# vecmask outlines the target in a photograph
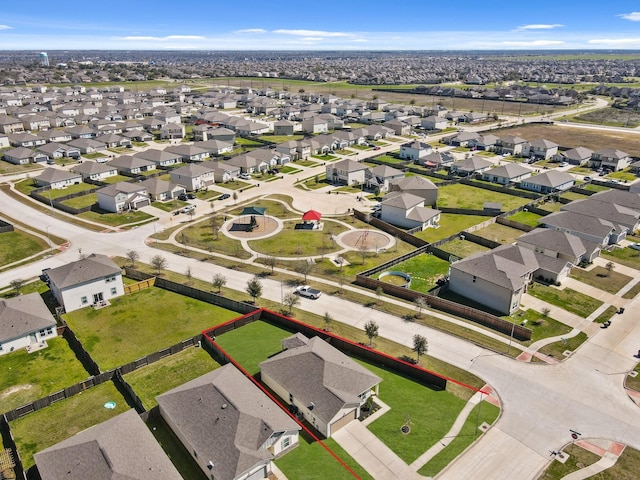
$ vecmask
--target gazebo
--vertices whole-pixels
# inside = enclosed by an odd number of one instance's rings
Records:
[[[262,207],[248,206],[249,207],[244,207],[241,213],[242,216],[246,216],[248,215],[251,217],[249,225],[249,231],[251,231],[258,226],[255,217],[257,215],[265,217],[266,207]]]
[[[320,212],[313,210],[309,210],[302,215],[302,220],[307,221],[318,221],[321,219],[322,215]]]

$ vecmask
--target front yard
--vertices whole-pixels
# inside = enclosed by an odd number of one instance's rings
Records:
[[[632,280],[632,277],[620,273],[613,270],[609,271],[604,267],[597,266],[589,270],[586,270],[578,267],[572,268],[570,276],[573,278],[581,282],[595,287],[608,293],[615,294]]]
[[[587,317],[603,304],[603,302],[569,288],[562,289],[535,283],[527,290],[529,294],[546,302],[557,306],[577,315],[583,318]]]
[[[144,290],[112,300],[110,306],[97,310],[86,308],[65,314],[64,318],[102,371],[106,371],[187,339],[214,325],[235,317],[237,313],[203,302],[157,288],[149,288]]]

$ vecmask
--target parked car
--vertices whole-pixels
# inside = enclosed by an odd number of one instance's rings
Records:
[[[629,245],[629,247],[635,250],[640,250],[640,243],[633,243]]]
[[[229,198],[230,198],[230,194],[226,193],[223,194],[218,197],[219,200],[225,200]]]
[[[183,201],[187,201],[188,197],[187,197],[186,193],[181,193],[178,197],[179,200]]]
[[[373,148],[375,149],[373,150],[377,150],[376,151],[381,149],[381,147],[380,146],[377,146]]]
[[[559,165],[559,167],[565,167],[569,165],[569,163],[567,162],[561,162]]]
[[[585,176],[584,179],[585,182],[591,182],[593,180],[592,177],[588,176]]]
[[[193,205],[187,205],[189,206],[185,206],[181,211],[183,213],[187,214],[192,212],[196,210],[194,209],[197,208]]]
[[[196,199],[196,195],[192,193],[188,193],[187,196],[188,199]]]
[[[245,180],[249,180],[251,179],[251,175],[247,173],[241,173],[239,176],[239,178]]]
[[[296,293],[301,296],[313,299],[318,299],[321,295],[321,291],[316,289],[314,289],[307,285],[303,286],[299,286],[295,288],[295,293]]]

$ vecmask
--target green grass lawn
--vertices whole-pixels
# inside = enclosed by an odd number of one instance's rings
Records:
[[[101,213],[93,211],[89,211],[78,214],[77,217],[110,226],[118,226],[135,223],[139,223],[151,220],[155,218],[153,216],[141,211],[130,211],[123,213]]]
[[[624,169],[624,170],[613,172],[605,176],[608,179],[613,179],[621,181],[625,183],[627,182],[631,182],[635,181],[638,177],[634,174],[629,171],[629,169]]]
[[[437,241],[464,230],[471,226],[476,225],[490,218],[489,216],[480,216],[460,214],[441,214],[438,228],[427,228],[421,232],[417,232],[415,236],[429,242],[433,242]]]
[[[466,240],[457,239],[440,246],[441,249],[456,256],[460,258],[464,258],[473,254],[480,252],[485,252],[491,250],[488,248],[483,246]]]
[[[263,145],[261,142],[258,142],[254,140],[248,139],[241,137],[236,137],[235,142],[238,145],[248,147],[259,147]]]
[[[586,318],[598,308],[602,305],[603,302],[571,289],[567,288],[562,290],[549,286],[543,285],[535,282],[528,290],[528,293],[544,301],[564,309],[581,317]]]
[[[211,358],[205,349],[194,347],[164,358],[156,362],[136,370],[124,376],[125,381],[133,388],[147,410],[157,406],[156,397],[176,387],[218,368],[220,364]]]
[[[574,445],[565,449],[570,455],[565,464],[555,461],[551,464],[539,479],[542,480],[560,480],[570,473],[585,467],[599,460],[599,456]],[[640,470],[640,451],[627,446],[615,464],[611,467],[597,474],[587,477],[591,480],[635,480]]]
[[[313,441],[311,437],[302,431],[299,437],[299,445],[294,449],[275,461],[276,464],[289,479],[322,480],[354,480],[353,476],[317,442]],[[369,480],[373,478],[356,462],[332,439],[327,439],[322,442],[354,471],[362,480]]]
[[[172,200],[162,202],[158,201],[152,202],[152,206],[166,212],[170,212],[175,210],[180,209],[189,204],[189,202],[178,200],[177,198]]]
[[[539,478],[542,480],[560,480],[569,474],[597,462],[601,457],[596,454],[577,446],[573,445],[570,449],[570,454],[568,459],[563,464],[559,461],[552,461],[545,471]],[[595,478],[590,476],[589,478]]]
[[[84,192],[85,191],[96,188],[95,185],[91,185],[86,183],[79,183],[70,185],[65,188],[59,189],[51,189],[41,192],[40,195],[48,199],[55,199],[74,193]],[[37,188],[29,178],[27,180],[19,182],[15,184],[16,190],[27,195],[33,190]]]
[[[566,351],[574,351],[589,338],[587,336],[584,332],[580,332],[577,336],[546,345],[538,350],[539,352],[550,356],[560,360],[564,359],[563,352]]]
[[[420,474],[429,477],[434,477],[441,471],[468,447],[473,442],[483,434],[477,426],[485,422],[492,425],[498,417],[501,409],[491,404],[483,401],[472,410],[459,433],[453,441],[444,449],[435,456],[417,472]]]
[[[296,141],[304,138],[304,134],[284,135],[276,135],[272,134],[266,134],[258,137],[259,139],[275,143],[277,144],[289,141]]]
[[[118,175],[111,176],[104,179],[102,181],[109,184],[114,184],[120,182],[126,182],[132,179],[129,177],[122,175],[116,174]]]
[[[563,204],[559,202],[549,201],[550,202],[545,202],[538,205],[538,209],[539,208],[550,213],[556,212],[560,211],[563,206]]]
[[[55,403],[45,408],[29,414],[11,422],[10,426],[25,470],[34,465],[33,455],[38,452],[72,436],[92,426],[125,412],[130,408],[113,383],[108,381],[69,398]],[[104,404],[109,401],[116,402],[116,408],[111,410],[104,408]]]
[[[277,199],[272,199],[261,198],[251,202],[250,207],[266,208],[265,215],[274,216],[282,220],[291,219],[301,219],[302,214],[293,211],[286,207],[291,205],[292,198],[287,196],[283,196],[282,201],[277,201]],[[246,205],[231,208],[228,213],[239,217]]]
[[[386,154],[384,154],[377,157],[376,158],[377,161],[386,164],[394,166],[402,165],[411,163],[404,159],[400,159],[394,156]]]
[[[391,270],[404,272],[411,276],[411,289],[425,293],[436,286],[436,280],[441,277],[447,274],[449,267],[449,263],[433,255],[422,254],[405,261],[392,267]],[[387,281],[387,279],[395,277],[388,276],[381,281]]]
[[[508,219],[527,225],[534,227],[537,227],[539,224],[539,220],[544,217],[541,215],[537,214],[527,211],[522,211],[508,217]]]
[[[640,293],[640,283],[636,283],[631,289],[622,295],[623,298],[627,299],[631,299],[633,298]]]
[[[23,231],[16,229],[13,231],[0,234],[0,266],[16,262],[46,250],[49,246],[47,241]]]
[[[22,349],[0,356],[0,371],[4,372],[0,378],[0,412],[6,412],[75,384],[89,377],[89,375],[78,360],[63,337],[47,339],[48,347],[30,354]]]
[[[612,294],[616,293],[633,279],[633,278],[615,271],[616,270],[608,271],[605,267],[597,266],[588,271],[578,267],[572,268],[570,275],[572,278]]]
[[[603,323],[606,321],[611,319],[617,312],[617,307],[613,306],[609,306],[608,308],[597,317],[594,320],[595,323]]]
[[[333,155],[327,154],[323,154],[319,155],[311,155],[311,157],[322,161],[334,161],[340,158],[338,157]]]
[[[107,156],[108,155],[98,152],[94,152],[90,153],[86,153],[82,155],[84,158],[89,159],[93,159],[106,158]]]
[[[476,231],[475,230],[474,234],[490,240],[498,242],[502,244],[510,244],[515,242],[517,238],[526,233],[520,230],[496,223],[494,223],[484,228]]]
[[[193,336],[214,325],[235,317],[237,313],[210,304],[186,297],[158,288],[150,288],[136,293],[111,300],[111,306],[97,310],[86,308],[69,313],[63,316],[84,346],[103,371],[122,365]]]
[[[42,170],[42,166],[31,163],[24,165],[16,165],[11,163],[4,160],[0,160],[0,174],[9,175],[17,173],[23,173],[32,172],[36,170]]]
[[[623,248],[616,248],[611,251],[602,251],[600,256],[608,261],[612,261],[635,269],[640,270],[640,252],[635,250],[628,247]]]
[[[325,253],[330,253],[341,249],[341,247],[331,240],[331,235],[337,235],[347,230],[344,226],[330,220],[324,220],[324,230],[296,230],[295,225],[301,221],[288,221],[283,223],[283,230],[276,235],[259,240],[248,241],[250,248],[264,255],[293,257],[318,255],[323,248]]]
[[[82,208],[91,206],[97,203],[97,193],[92,193],[90,194],[84,195],[66,200],[62,202],[65,205],[75,208]]]
[[[568,191],[561,194],[560,197],[574,201],[575,200],[582,200],[588,197],[584,195],[576,192],[575,192]]]
[[[502,211],[508,211],[528,203],[530,199],[524,198],[471,186],[460,184],[452,184],[438,188],[438,199],[437,203],[438,207],[458,208],[478,210],[482,210],[484,202],[497,202],[502,204]]]
[[[516,324],[522,324],[526,320],[525,326],[532,330],[531,340],[527,342],[520,342],[526,345],[529,345],[538,340],[545,338],[568,334],[572,328],[552,318],[532,309],[527,309],[518,311],[511,316],[501,317],[511,321],[515,320]]]

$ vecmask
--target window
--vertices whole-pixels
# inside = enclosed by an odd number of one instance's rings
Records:
[[[111,287],[110,293],[111,291],[111,295],[116,295],[117,293],[117,288],[113,287],[112,289]]]
[[[82,296],[84,297],[81,297],[81,303],[84,305],[88,303],[87,297],[86,296]]]
[[[47,335],[51,335],[53,333],[53,329],[52,327],[48,327],[46,330]]]
[[[287,436],[283,439],[282,444],[282,449],[289,447],[290,443],[290,438],[291,437]]]

